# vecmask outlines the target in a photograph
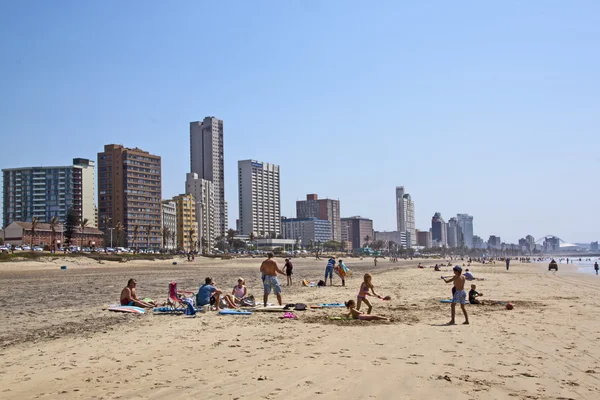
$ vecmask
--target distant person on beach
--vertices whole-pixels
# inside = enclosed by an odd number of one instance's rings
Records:
[[[359,310],[363,301],[368,307],[367,314],[370,314],[372,310],[372,306],[370,302],[366,297],[370,295],[369,290],[371,290],[372,295],[377,297],[381,299],[382,297],[375,293],[373,284],[372,283],[372,276],[368,273],[364,275],[364,280],[359,289],[359,292],[357,296],[357,310]]]
[[[374,265],[376,268],[377,264],[378,261],[376,256],[374,259]]]
[[[269,295],[271,292],[273,290],[277,298],[279,305],[282,305],[281,290],[277,277],[277,273],[284,275],[286,273],[278,268],[277,262],[273,258],[274,256],[272,252],[268,252],[267,255],[267,260],[263,261],[260,268],[260,272],[264,275],[263,283],[264,291],[264,305],[266,308]]]
[[[200,287],[196,297],[197,306],[202,307],[206,305],[215,305],[216,310],[219,311],[220,309],[220,300],[224,299],[226,304],[228,308],[238,308],[232,296],[227,294],[222,297],[223,292],[216,287],[214,282],[211,277],[205,277],[205,284]]]
[[[506,258],[506,269],[508,272],[510,263],[510,258]]]
[[[598,262],[595,262],[594,267],[596,274],[597,276],[600,268]]]
[[[121,306],[135,306],[145,308],[151,308],[156,305],[140,300],[137,296],[136,291],[137,281],[132,278],[128,280],[127,285],[122,291],[120,297],[120,302]]]
[[[469,324],[468,315],[465,306],[467,298],[467,295],[464,289],[465,282],[465,278],[462,274],[462,268],[458,265],[453,268],[454,276],[447,279],[444,277],[441,278],[447,283],[453,282],[455,291],[454,292],[451,307],[451,320],[448,325],[455,325],[455,313],[456,303],[460,304],[463,313],[465,317],[465,322],[462,324]]]
[[[342,286],[345,287],[345,277],[347,273],[348,270],[343,261],[343,260],[340,259],[338,263],[337,270],[338,268],[338,274],[340,277],[342,281]]]
[[[346,318],[351,318],[361,320],[369,321],[378,320],[382,320],[389,321],[389,318],[381,316],[373,315],[366,315],[356,309],[356,304],[354,300],[348,300],[345,304],[349,311]]]
[[[471,289],[468,294],[469,302],[471,304],[483,304],[483,302],[481,302],[476,298],[482,296],[483,296],[483,294],[476,291],[476,285],[472,284],[474,285],[471,285]]]
[[[285,261],[284,270],[287,277],[287,286],[292,286],[293,282],[292,283],[293,265],[290,259],[285,259]]]
[[[326,264],[325,279],[325,285],[326,287],[327,278],[329,275],[330,285],[331,286],[333,286],[332,281],[332,280],[334,269],[336,262],[335,257],[331,257],[328,261],[327,266]]]

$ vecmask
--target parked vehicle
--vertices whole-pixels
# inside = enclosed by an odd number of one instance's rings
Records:
[[[9,252],[9,248],[5,246],[1,246],[0,249],[0,253],[7,253]]]
[[[30,251],[31,249],[29,246],[25,245],[23,247],[22,245],[22,250],[25,251]]]
[[[41,251],[39,252],[43,251],[43,248],[36,246],[34,247],[34,251]]]

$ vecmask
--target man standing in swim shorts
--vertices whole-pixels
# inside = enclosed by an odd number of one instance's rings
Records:
[[[332,281],[333,274],[335,265],[336,264],[335,257],[331,257],[328,261],[326,268],[325,275],[325,285],[326,287],[327,278],[329,275],[330,282],[330,286],[333,286]]]
[[[465,307],[467,295],[464,289],[465,282],[465,278],[462,274],[462,268],[458,265],[453,268],[454,276],[448,279],[442,278],[446,283],[454,282],[455,293],[454,291],[451,307],[451,320],[448,325],[455,325],[455,308],[457,303],[461,305],[462,311],[465,317],[465,322],[462,324],[469,324],[468,315]]]
[[[274,256],[272,252],[270,252],[266,255],[268,256],[267,260],[263,261],[261,265],[260,270],[264,277],[263,283],[264,289],[264,306],[267,307],[268,297],[272,289],[277,297],[278,302],[280,306],[282,305],[281,290],[277,277],[277,273],[284,275],[286,273],[278,268],[277,262],[273,258]]]

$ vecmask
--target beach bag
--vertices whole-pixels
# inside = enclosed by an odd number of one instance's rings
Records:
[[[302,303],[299,303],[295,304],[294,310],[299,311],[303,311],[307,309],[307,305]]]
[[[256,302],[254,296],[251,295],[241,300],[241,306],[255,307],[256,306]]]
[[[318,288],[319,287],[323,287],[327,285],[326,284],[325,281],[321,280],[317,283]]]
[[[185,315],[191,316],[196,314],[196,310],[194,307],[193,300],[189,298],[184,298],[186,299],[181,300],[186,304]]]

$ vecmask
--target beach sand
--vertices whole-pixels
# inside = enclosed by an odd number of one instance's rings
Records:
[[[230,292],[239,275],[245,278],[250,293],[262,300],[259,259],[217,260],[198,258],[192,264],[181,260],[176,267],[169,260],[100,264],[88,259],[57,259],[51,262],[0,263],[0,399],[38,398],[127,399],[199,398],[216,399],[396,399],[432,398],[451,399],[600,399],[600,326],[595,305],[600,285],[599,277],[576,273],[576,267],[561,265],[558,273],[548,272],[544,264],[513,264],[507,273],[503,264],[471,266],[475,276],[487,279],[476,284],[484,299],[512,302],[515,307],[511,312],[502,305],[467,306],[472,324],[465,326],[459,309],[456,326],[447,326],[451,305],[438,302],[451,296],[451,284],[445,284],[439,276],[452,274],[449,266],[442,272],[415,268],[420,260],[392,263],[382,259],[375,269],[372,259],[343,259],[354,274],[344,289],[336,276],[333,287],[309,288],[300,286],[300,279],[320,280],[327,260],[294,259],[294,287],[283,287],[283,303],[332,303],[355,298],[364,273],[371,272],[377,293],[392,296],[392,301],[373,300],[373,313],[390,317],[393,322],[331,321],[328,316],[341,315],[344,309],[321,309],[296,312],[299,320],[281,320],[278,313],[255,313],[250,316],[220,316],[213,312],[199,314],[197,318],[167,315],[130,315],[103,311],[102,306],[117,302],[120,291],[129,277],[137,278],[139,295],[166,300],[168,281],[176,280],[180,289],[196,290],[206,276],[213,276],[217,286]]]

